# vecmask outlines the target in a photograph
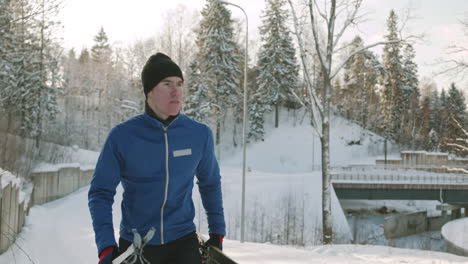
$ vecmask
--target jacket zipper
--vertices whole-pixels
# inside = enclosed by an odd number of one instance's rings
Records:
[[[164,127],[165,147],[165,156],[166,176],[166,180],[164,198],[160,213],[161,215],[160,223],[161,237],[161,244],[164,244],[164,219],[163,221],[164,213],[164,209],[167,199],[168,194],[169,176],[169,163],[168,165],[169,159],[168,139],[167,132],[167,127]]]
[[[163,203],[161,207],[160,214],[161,215],[160,222],[160,234],[161,244],[164,244],[164,219],[163,221],[164,213],[164,208],[167,201],[168,192],[169,178],[169,146],[167,132],[168,127],[176,120],[179,118],[177,116],[174,120],[166,126],[163,126],[165,142],[165,158],[166,176],[166,180],[164,198]]]

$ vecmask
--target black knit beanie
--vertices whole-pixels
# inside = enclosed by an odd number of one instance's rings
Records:
[[[147,98],[147,95],[159,82],[168,77],[174,76],[179,77],[183,80],[182,72],[178,65],[174,62],[166,55],[162,53],[158,53],[151,56],[147,61],[142,71],[141,75],[144,93]]]

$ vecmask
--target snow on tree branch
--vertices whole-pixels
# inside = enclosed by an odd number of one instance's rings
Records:
[[[459,172],[468,174],[468,170],[467,170],[463,168],[451,168],[444,166],[442,167],[444,167],[448,170],[446,171],[453,172]]]
[[[452,116],[453,121],[454,121],[458,128],[462,129],[461,130],[467,138],[466,140],[468,140],[468,133],[456,119]]]

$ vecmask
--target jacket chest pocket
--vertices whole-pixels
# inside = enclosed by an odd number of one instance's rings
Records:
[[[165,156],[157,155],[142,152],[138,153],[133,152],[131,156],[128,157],[125,163],[124,176],[126,179],[138,182],[148,182],[161,180],[165,178]]]
[[[192,148],[179,148],[170,152],[171,162],[170,161],[171,169],[175,171],[176,175],[193,175],[194,172],[198,163],[197,157],[196,153],[193,152]]]

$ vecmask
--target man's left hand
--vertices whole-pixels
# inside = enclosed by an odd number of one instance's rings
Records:
[[[208,246],[212,246],[217,248],[221,250],[222,250],[223,238],[225,238],[221,235],[217,234],[209,234],[210,238],[209,239],[206,243]]]

